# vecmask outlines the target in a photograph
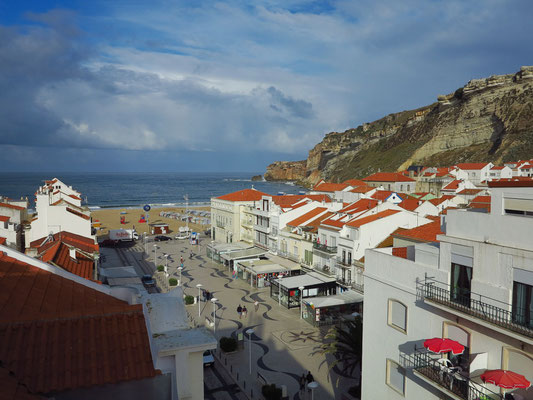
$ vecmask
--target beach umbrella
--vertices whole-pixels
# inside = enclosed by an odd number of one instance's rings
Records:
[[[493,384],[500,387],[507,389],[524,388],[528,388],[531,384],[523,375],[507,370],[498,369],[496,370],[488,370],[484,372],[481,376],[481,380],[486,383]]]
[[[465,348],[463,345],[456,341],[446,338],[431,338],[433,339],[428,339],[423,343],[424,347],[431,351],[435,353],[445,353],[452,352],[455,356],[463,353]]]

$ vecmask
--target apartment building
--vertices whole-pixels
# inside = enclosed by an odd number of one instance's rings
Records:
[[[494,369],[513,370],[533,382],[533,239],[533,183],[521,181],[496,181],[488,183],[492,193],[490,213],[484,213],[477,210],[449,210],[441,226],[434,225],[433,233],[441,227],[446,234],[435,236],[438,241],[409,245],[404,241],[404,247],[368,250],[365,255],[365,295],[362,388],[362,399],[459,399],[466,400],[482,398],[503,399],[503,392],[496,386],[482,383],[480,376],[484,371]],[[432,353],[423,347],[424,340],[436,337],[449,338],[464,346],[464,352],[456,357]],[[524,399],[533,399],[533,389],[516,389],[514,393]]]

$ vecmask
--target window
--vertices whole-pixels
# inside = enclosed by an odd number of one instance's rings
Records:
[[[457,303],[465,306],[470,308],[471,292],[472,268],[462,265],[456,263],[452,263],[451,300]]]
[[[513,299],[512,308],[513,322],[529,327],[533,327],[533,286],[515,281],[514,280],[513,291]]]
[[[348,252],[348,256],[347,263],[350,264],[352,263],[352,253],[350,252]]]
[[[389,299],[388,304],[388,325],[402,332],[403,333],[407,333],[407,307],[402,303],[398,301],[393,299]]]
[[[336,247],[336,237],[332,236],[330,238],[330,243],[331,241],[330,246],[332,247]]]
[[[505,214],[523,215],[528,216],[533,216],[533,199],[520,199],[504,198],[504,206]]]
[[[386,384],[400,394],[405,396],[405,371],[399,364],[392,360],[387,359],[386,368]]]

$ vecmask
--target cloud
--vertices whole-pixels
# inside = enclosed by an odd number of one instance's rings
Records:
[[[207,155],[212,165],[218,165],[232,153],[236,161],[244,153],[299,159],[330,130],[341,131],[395,112],[432,103],[438,94],[451,92],[473,78],[517,71],[520,65],[533,64],[530,40],[533,27],[528,21],[533,5],[525,0],[421,1],[340,1],[322,2],[301,0],[244,2],[234,0],[170,4],[162,0],[127,8],[122,2],[94,2],[91,9],[55,10],[42,14],[28,10],[26,23],[0,25],[0,145],[115,151],[184,152]]]

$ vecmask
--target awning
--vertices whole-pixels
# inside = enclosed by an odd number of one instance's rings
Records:
[[[267,253],[267,251],[257,247],[253,247],[248,249],[228,252],[221,254],[221,258],[228,261],[243,259],[252,258],[257,258]]]
[[[329,278],[317,273],[311,272],[306,274],[283,278],[281,279],[277,279],[276,282],[282,286],[288,289],[297,288],[301,286],[306,287],[319,285],[325,283],[331,283],[336,282],[336,278],[334,277]]]
[[[356,291],[349,290],[340,294],[329,296],[321,296],[304,299],[303,300],[304,303],[309,305],[312,303],[315,308],[319,308],[335,306],[339,305],[348,304],[360,303],[364,301],[364,296]]]

